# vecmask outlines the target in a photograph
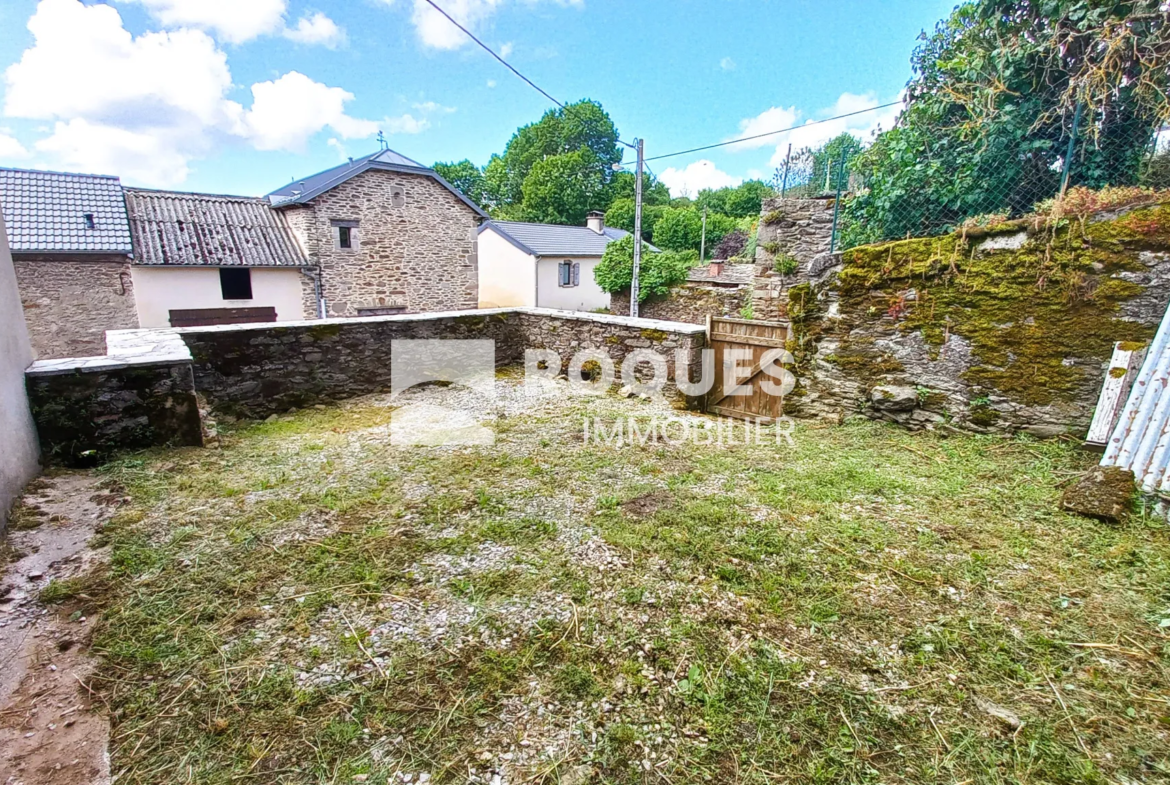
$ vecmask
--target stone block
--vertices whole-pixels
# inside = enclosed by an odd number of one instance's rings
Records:
[[[1131,510],[1136,489],[1133,471],[1116,467],[1098,467],[1091,470],[1066,489],[1062,496],[1060,504],[1063,510],[1110,523],[1118,523],[1125,519]]]

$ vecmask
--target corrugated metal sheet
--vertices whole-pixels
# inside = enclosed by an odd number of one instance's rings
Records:
[[[134,241],[135,264],[144,265],[197,266],[299,267],[308,265],[283,214],[271,207],[265,199],[134,189],[125,189],[126,203]]]
[[[0,206],[3,210],[10,247],[13,252],[107,253],[130,254],[131,238],[120,181],[116,177],[0,168]],[[86,223],[86,214],[92,217],[92,228]]]
[[[1161,323],[1130,393],[1120,417],[1110,437],[1101,465],[1131,469],[1140,488],[1147,493],[1170,494],[1170,394],[1166,394],[1170,380],[1170,308]]]

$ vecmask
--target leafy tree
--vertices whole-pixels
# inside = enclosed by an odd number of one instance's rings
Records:
[[[738,225],[738,220],[730,216],[719,213],[708,212],[706,231],[706,246],[709,255],[713,248],[719,244],[725,235],[735,230]]]
[[[693,252],[668,252],[656,253],[643,243],[641,263],[639,270],[639,303],[652,296],[665,296],[671,288],[685,281],[690,269],[697,263],[697,255]],[[600,261],[594,270],[595,279],[602,290],[611,293],[624,291],[630,288],[632,282],[634,237],[630,235],[608,245]]]
[[[618,134],[613,122],[597,102],[584,100],[548,111],[539,121],[519,128],[508,143],[502,155],[494,155],[483,170],[488,198],[493,206],[507,208],[523,205],[521,212],[531,220],[556,222],[566,213],[563,205],[548,211],[549,204],[561,202],[574,204],[571,214],[579,212],[577,205],[583,200],[587,202],[585,210],[605,208],[604,190],[594,184],[607,185],[613,175],[612,164],[622,161],[622,149],[617,145]],[[538,165],[550,159],[577,153],[573,160],[581,169],[580,177],[565,167],[570,159],[565,158],[551,168],[571,177],[572,183],[588,187],[576,193],[553,199],[547,181],[533,186],[529,192],[539,195],[539,204],[526,204],[526,180]],[[547,177],[551,167],[543,167],[541,177]]]
[[[1038,200],[1057,193],[1077,106],[1081,114],[1070,183],[1091,186],[1134,184],[1154,130],[1170,115],[1170,25],[1161,0],[974,0],[958,6],[915,51],[912,60],[914,74],[907,88],[907,105],[896,126],[882,134],[855,162],[867,188],[847,205],[848,244],[873,239],[928,233],[954,225],[972,215],[995,212],[1024,213]]]
[[[739,228],[736,228],[722,237],[715,249],[712,255],[712,259],[729,259],[742,256],[747,245],[749,237],[745,231]]]
[[[432,167],[437,173],[472,201],[482,207],[488,205],[486,182],[483,173],[469,160],[465,159],[459,162],[449,163],[437,162]]]
[[[625,197],[614,200],[606,211],[606,225],[632,232],[634,228],[635,216],[635,203],[633,197]],[[644,202],[642,220],[643,239],[649,242],[653,242],[653,233],[659,219],[667,208],[662,205],[649,205]]]
[[[854,160],[863,150],[862,142],[850,133],[842,133],[811,152],[812,164],[812,171],[809,184],[814,192],[836,192],[838,177],[842,177],[843,184],[847,187]],[[840,170],[842,158],[845,162],[844,171]]]
[[[613,173],[607,191],[607,196],[611,204],[620,199],[631,199],[631,204],[635,196],[636,177],[633,172],[622,171]],[[643,173],[643,205],[668,205],[670,201],[669,191],[665,184],[655,180],[647,173]]]
[[[694,203],[700,208],[706,206],[709,210],[739,218],[759,215],[763,199],[776,195],[771,186],[759,180],[748,180],[738,186],[715,189],[705,189],[699,192]]]
[[[605,186],[603,174],[595,164],[595,158],[589,149],[579,149],[572,152],[546,158],[535,163],[524,180],[522,191],[522,213],[527,220],[565,224],[583,224],[588,212],[594,209]]]
[[[653,235],[655,243],[658,247],[671,250],[698,250],[700,244],[702,231],[702,220],[699,212],[692,207],[671,207],[664,210],[662,215],[655,225]]]

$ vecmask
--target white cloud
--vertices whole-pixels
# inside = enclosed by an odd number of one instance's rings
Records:
[[[136,2],[144,6],[149,14],[165,26],[172,27],[195,27],[214,31],[219,38],[230,43],[241,43],[261,35],[275,32],[283,27],[283,18],[287,5],[286,0],[118,0],[122,2]]]
[[[310,45],[317,44],[333,49],[345,43],[346,37],[345,31],[324,13],[318,12],[310,16],[306,16],[299,19],[296,26],[292,28],[286,28],[282,33],[284,37],[295,42]]]
[[[501,46],[500,50],[500,54],[502,58],[506,59],[510,57],[514,50],[514,46],[512,42],[506,42]]]
[[[731,145],[732,150],[756,149],[775,145],[775,150],[769,162],[772,167],[782,165],[790,143],[794,150],[806,147],[816,147],[843,133],[848,133],[863,141],[869,141],[878,128],[887,129],[891,127],[901,110],[901,104],[881,109],[874,109],[881,104],[873,93],[860,95],[847,92],[841,94],[832,106],[820,110],[807,117],[796,107],[772,107],[754,117],[740,120],[739,131],[733,138],[763,134],[786,129],[793,130]],[[848,117],[839,116],[855,112],[864,112]]]
[[[664,170],[658,178],[667,185],[673,197],[698,195],[698,191],[739,185],[744,180],[719,170],[711,160],[702,159],[694,162],[680,170],[672,167]]]
[[[496,88],[497,84],[496,80],[491,79],[487,80],[486,85],[489,89]]]
[[[456,107],[447,107],[433,101],[426,101],[413,104],[413,108],[425,114],[430,113],[450,114],[457,111]]]
[[[0,129],[0,160],[24,159],[30,156],[29,152],[20,141],[11,135],[7,129]]]
[[[411,20],[422,43],[428,47],[445,50],[455,50],[473,42],[466,35],[424,0],[414,0]],[[473,32],[480,28],[507,0],[447,0],[443,5],[444,10],[462,26]],[[551,2],[563,7],[570,6],[581,7],[585,0],[521,0],[521,4],[531,7],[544,2]],[[501,55],[506,58],[513,48],[511,43],[505,43]],[[385,5],[394,6],[394,0],[380,0]],[[539,49],[534,56],[541,54]]]
[[[123,28],[119,12],[109,5],[86,6],[77,0],[41,0],[28,25],[35,42],[4,75],[7,88],[4,110],[9,117],[55,121],[49,136],[32,144],[36,152],[61,168],[114,173],[148,185],[174,186],[186,179],[190,162],[231,141],[251,143],[256,149],[300,150],[311,136],[327,127],[346,139],[375,134],[378,123],[349,116],[343,108],[354,96],[343,89],[321,84],[296,71],[252,86],[253,103],[248,109],[227,97],[233,84],[225,55],[205,32],[187,29],[168,32],[148,32],[136,38]]]
[[[730,71],[736,69],[736,64],[734,60],[730,57],[723,57],[719,64],[720,68],[725,71]]]
[[[258,150],[302,150],[310,137],[327,126],[331,128],[343,138],[365,138],[377,132],[379,126],[376,122],[349,117],[344,110],[344,105],[355,96],[341,88],[325,86],[294,70],[274,81],[258,83],[252,86],[253,104],[243,117],[246,134]]]
[[[425,118],[417,119],[409,113],[396,117],[388,117],[384,119],[381,126],[385,132],[392,134],[417,134],[430,128],[430,122]]]

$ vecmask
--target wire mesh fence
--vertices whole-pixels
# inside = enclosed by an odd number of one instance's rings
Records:
[[[867,146],[844,134],[819,148],[790,151],[782,167],[777,168],[771,183],[777,193],[790,198],[840,196],[839,218],[832,243],[837,250],[875,242],[946,234],[966,226],[984,226],[1051,208],[1052,201],[1077,188],[1170,188],[1170,128],[1145,117],[1116,117],[1076,109],[1058,121],[1036,125],[1019,134],[1002,133],[997,129],[974,129],[968,138],[956,144],[954,135],[915,150],[900,138],[897,126]]]

